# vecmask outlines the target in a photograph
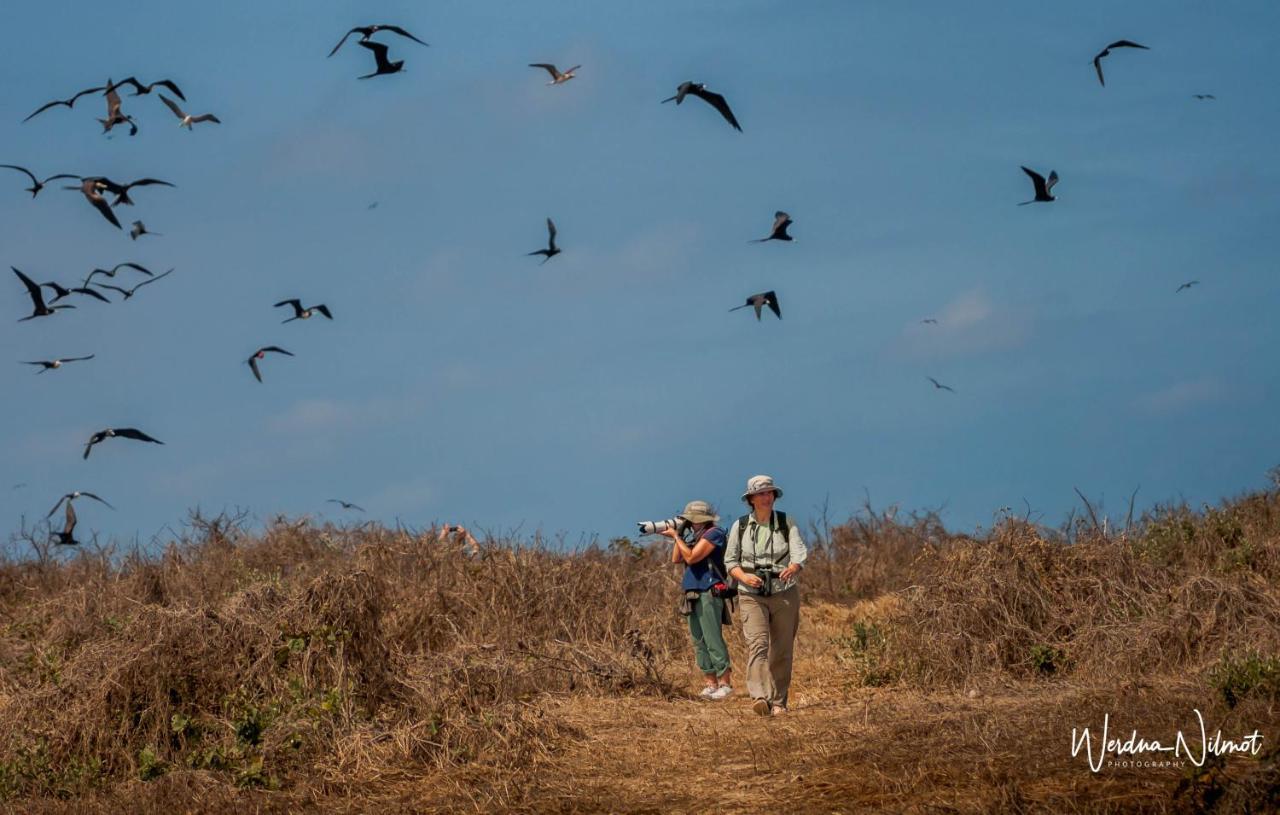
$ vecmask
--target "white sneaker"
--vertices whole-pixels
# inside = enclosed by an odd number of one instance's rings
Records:
[[[703,689],[700,694],[701,697],[707,699],[721,698],[716,696],[717,689],[708,686]]]
[[[721,700],[731,695],[733,692],[732,686],[726,685],[720,685],[709,697],[714,700]]]

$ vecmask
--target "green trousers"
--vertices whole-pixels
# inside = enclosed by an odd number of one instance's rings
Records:
[[[703,591],[694,605],[693,613],[688,616],[689,627],[694,646],[697,666],[705,674],[723,675],[731,667],[728,649],[722,634],[722,616],[725,601],[714,597],[710,591]]]

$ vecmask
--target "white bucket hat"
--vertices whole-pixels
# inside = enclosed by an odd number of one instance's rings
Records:
[[[771,476],[765,475],[756,475],[748,479],[746,491],[742,496],[741,500],[748,503],[751,495],[759,494],[765,492],[773,491],[776,498],[781,498],[783,494],[782,489],[776,486]]]
[[[684,509],[678,516],[684,518],[693,523],[718,522],[720,517],[714,514],[713,510],[709,503],[704,501],[696,500],[688,502]]]

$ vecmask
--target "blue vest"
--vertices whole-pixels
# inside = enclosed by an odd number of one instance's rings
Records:
[[[706,591],[724,575],[724,556],[727,539],[726,531],[714,526],[700,534],[700,539],[705,539],[713,543],[714,549],[707,557],[697,563],[686,565],[682,583],[682,590]],[[690,545],[697,546],[697,541]]]

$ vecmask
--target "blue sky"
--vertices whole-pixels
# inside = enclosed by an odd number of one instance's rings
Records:
[[[1210,502],[1258,486],[1279,459],[1275,228],[1280,211],[1272,152],[1280,117],[1273,92],[1280,10],[1274,3],[985,4],[976,9],[941,3],[225,3],[206,5],[132,2],[125,11],[87,2],[6,8],[5,76],[0,163],[119,179],[156,176],[179,186],[136,190],[123,215],[164,235],[131,243],[73,193],[50,187],[31,202],[22,175],[0,170],[0,240],[4,264],[64,284],[126,259],[175,273],[124,303],[77,302],[77,310],[23,323],[30,306],[16,277],[0,293],[0,341],[13,361],[0,369],[0,449],[4,450],[0,516],[11,530],[71,489],[95,490],[118,508],[81,507],[81,531],[145,544],[193,507],[346,518],[323,499],[342,496],[386,522],[458,521],[494,531],[612,537],[703,497],[733,516],[747,476],[769,472],[787,491],[779,506],[807,519],[825,499],[838,520],[863,503],[935,509],[956,529],[988,525],[999,506],[1031,507],[1055,524],[1076,504],[1075,486],[1117,515],[1136,486],[1139,507],[1171,500]],[[177,80],[193,113],[214,112],[224,123],[183,131],[156,96],[123,99],[141,133],[103,138],[99,97],[19,123],[41,103],[126,74]],[[408,71],[363,82],[371,58],[353,44],[324,58],[346,28],[372,22],[400,23],[432,46],[381,35]],[[658,105],[688,78],[726,95],[745,131],[737,134],[701,101]],[[136,426],[167,442],[164,447],[109,440],[81,461],[84,440],[103,426]],[[330,305],[337,320],[285,324],[271,304],[287,296]],[[1032,206],[1020,164],[1061,174],[1056,203]],[[726,310],[765,289],[777,290],[785,319]],[[1102,45],[1123,36],[1152,47],[1108,56],[1103,90],[1089,62]],[[776,208],[792,213],[794,244],[747,244],[767,233]],[[98,358],[38,376],[17,361],[87,353]],[[545,244],[545,217],[556,219],[564,253],[545,264],[523,254]],[[584,65],[575,80],[554,88],[526,62]],[[243,363],[257,346],[278,343],[297,355],[266,359],[262,385]],[[926,375],[957,389],[935,392]]]

